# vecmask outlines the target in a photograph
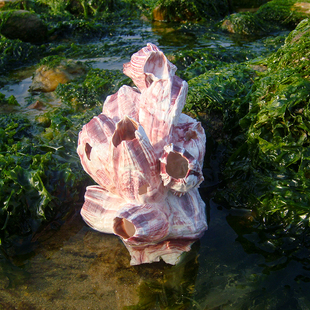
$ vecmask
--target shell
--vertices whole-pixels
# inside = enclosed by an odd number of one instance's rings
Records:
[[[123,86],[114,94],[107,97],[100,115],[94,117],[80,132],[77,151],[84,169],[98,185],[87,187],[81,214],[86,223],[94,229],[104,233],[112,233],[120,237],[130,253],[132,265],[155,262],[161,259],[170,264],[177,264],[182,253],[190,250],[191,244],[201,237],[207,228],[205,209],[205,205],[198,192],[199,184],[203,181],[202,168],[205,151],[206,137],[201,124],[187,115],[181,113],[185,103],[188,84],[175,75],[176,68],[154,44],[149,44],[132,56],[130,62],[124,65],[124,74],[131,77],[137,88]]]
[[[202,173],[201,167],[198,161],[185,149],[177,146],[172,143],[164,147],[164,152],[160,159],[161,164],[160,167],[160,174],[163,181],[164,186],[169,187],[175,194],[181,195],[187,192],[191,189],[199,186],[204,179]]]

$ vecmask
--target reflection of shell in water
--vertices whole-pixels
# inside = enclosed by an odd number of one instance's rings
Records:
[[[129,63],[124,65],[124,73],[130,76],[139,89],[122,86],[117,93],[108,97],[104,104],[102,113],[85,125],[80,133],[77,151],[84,169],[100,186],[88,186],[85,196],[85,200],[81,214],[86,223],[94,229],[106,233],[113,233],[121,237],[131,255],[131,264],[147,263],[164,259],[167,263],[175,264],[184,251],[189,251],[192,243],[201,236],[207,228],[204,203],[201,198],[197,188],[203,180],[202,169],[206,138],[200,123],[181,112],[185,103],[188,84],[175,75],[176,67],[168,61],[162,52],[154,44],[148,44],[145,48],[134,54]]]

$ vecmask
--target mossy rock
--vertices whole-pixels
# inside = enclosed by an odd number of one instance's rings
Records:
[[[299,23],[295,30],[292,31],[285,40],[285,44],[275,53],[269,58],[269,63],[268,67],[272,70],[277,71],[282,70],[285,68],[294,70],[294,71],[310,81],[310,66],[309,62],[310,52],[310,19],[306,19]]]
[[[244,35],[260,35],[266,33],[267,31],[263,26],[259,20],[254,14],[246,12],[247,13],[238,13],[232,14],[224,19],[221,23],[221,29],[230,33]]]
[[[272,23],[276,23],[280,25],[283,25],[290,28],[295,28],[298,23],[302,20],[310,16],[310,1],[306,0],[302,2],[294,0],[273,0],[261,6],[255,14],[262,22]]]
[[[22,1],[20,0],[0,0],[0,11],[4,10],[13,9],[21,9],[22,7]]]
[[[233,9],[243,9],[248,8],[246,9],[253,8],[257,8],[269,1],[271,0],[229,0],[230,3],[231,1],[231,7],[232,5]]]
[[[156,2],[155,9],[153,6],[153,20],[160,21],[178,21],[176,22],[199,20],[212,17],[219,17],[224,16],[229,13],[229,7],[228,2],[224,0],[220,0],[216,1],[210,0],[205,1],[199,0],[190,0],[186,1],[178,0],[161,0]]]
[[[243,13],[235,13],[225,18],[220,24],[221,29],[230,33],[245,35],[261,35],[269,33],[273,31],[282,30],[287,28],[292,29],[302,20],[305,18],[310,17],[310,1],[304,2],[300,2],[292,0],[273,0],[263,5],[254,13],[247,12]]]
[[[34,44],[40,44],[44,42],[47,38],[48,34],[48,29],[46,24],[35,14],[28,11],[22,10],[18,10],[14,11],[5,11],[0,13],[1,26],[0,33],[4,36],[9,39],[18,39],[24,42],[28,42]]]

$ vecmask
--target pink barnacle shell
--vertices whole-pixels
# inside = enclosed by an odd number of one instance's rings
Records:
[[[117,189],[110,170],[111,166],[106,164],[112,161],[110,149],[111,140],[115,130],[115,122],[110,118],[102,114],[100,114],[92,119],[90,122],[83,126],[82,130],[79,134],[78,146],[77,151],[84,169],[94,180],[97,183],[109,192],[117,194]]]
[[[127,116],[138,121],[139,107],[140,93],[137,89],[124,85],[114,94],[107,97],[104,103],[102,113],[111,118],[116,122],[120,121],[123,117]]]
[[[178,124],[173,128],[172,132],[171,141],[177,146],[185,148],[194,158],[198,160],[198,161],[202,168],[205,153],[206,141],[206,137],[205,132],[200,122],[197,121],[189,116],[185,114],[181,114],[179,120]]]
[[[141,126],[133,120],[125,116],[117,125],[117,127],[112,138],[113,145],[111,150],[113,155],[113,161],[111,164],[114,174],[114,181],[118,189],[118,193],[125,201],[132,202],[132,201],[142,203],[149,202],[153,202],[164,196],[166,192],[162,185],[160,177],[158,173],[159,167],[159,162],[155,155],[154,150]]]
[[[169,62],[163,53],[154,44],[148,43],[146,47],[143,48],[136,53],[132,55],[130,62],[123,65],[123,72],[131,78],[140,91],[142,91],[150,85],[155,80],[163,79],[167,79],[176,72],[176,66]]]
[[[161,80],[154,82],[151,86],[141,93],[140,101],[139,120],[145,131],[157,154],[160,154],[165,144],[169,143],[172,125],[177,125],[179,117],[180,116],[185,103],[188,87],[187,83],[176,76],[174,76],[167,80]]]
[[[167,208],[165,201],[159,203],[136,205],[127,205],[118,213],[114,220],[114,232],[121,237],[126,245],[131,246],[137,246],[155,244],[167,238],[170,229],[165,208]],[[127,227],[123,224],[126,223]]]
[[[149,44],[133,55],[130,62],[124,65],[124,73],[131,77],[138,89],[123,85],[117,92],[106,99],[101,114],[84,125],[80,133],[77,151],[84,169],[100,185],[87,187],[84,204],[81,211],[82,217],[89,226],[99,231],[119,235],[130,253],[132,265],[162,260],[171,264],[177,263],[182,253],[189,250],[192,243],[200,237],[207,228],[205,212],[205,205],[200,196],[197,188],[203,180],[202,169],[206,139],[204,131],[199,122],[182,113],[187,94],[188,84],[175,75],[176,68],[155,45]]]
[[[85,197],[85,201],[81,210],[81,215],[84,220],[89,226],[98,231],[105,233],[114,233],[113,225],[115,217],[119,209],[121,209],[124,202],[120,197],[109,192],[99,186],[88,186],[86,190]]]
[[[165,199],[160,202],[152,204],[136,205],[127,205],[119,211],[114,220],[114,233],[120,236],[131,255],[131,265],[135,265],[143,263],[148,263],[158,261],[162,258],[166,262],[172,264],[177,263],[182,253],[190,250],[190,245],[201,236],[207,228],[205,213],[205,205],[200,196],[197,189],[193,189],[181,197],[168,193]]]
[[[166,200],[170,211],[168,215],[170,226],[170,239],[177,239],[181,237],[186,240],[196,240],[202,236],[204,232],[207,228],[206,216],[205,211],[205,204],[201,198],[199,193],[198,188],[193,188],[181,196],[174,195],[170,192],[167,196]]]
[[[176,194],[181,195],[193,188],[198,187],[203,180],[203,176],[200,164],[188,151],[171,143],[171,144],[164,146],[164,152],[160,159],[160,174],[163,181],[164,186],[168,187]]]

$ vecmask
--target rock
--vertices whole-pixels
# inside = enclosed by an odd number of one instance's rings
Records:
[[[298,2],[294,4],[292,9],[297,11],[298,12],[308,15],[310,14],[310,3],[302,2]]]
[[[48,30],[46,24],[35,14],[28,11],[22,10],[15,11],[5,11],[0,14],[0,19],[3,23],[0,30],[1,34],[10,39],[20,39],[21,41],[28,42],[34,44],[40,44],[44,42],[47,38]]]
[[[4,6],[6,10],[6,7],[14,3],[16,3],[20,1],[21,0],[4,0],[0,1],[0,9],[4,8]]]
[[[156,21],[163,21],[167,20],[167,10],[166,10],[159,5],[160,6],[155,7],[153,11],[153,20]]]
[[[86,73],[86,66],[81,63],[69,62],[67,63],[62,63],[54,68],[50,68],[45,65],[40,66],[36,71],[32,81],[32,85],[30,87],[30,91],[50,92],[55,90],[59,84],[63,84],[68,82]]]
[[[44,105],[41,101],[37,100],[37,101],[33,103],[28,106],[28,109],[32,109],[41,110],[44,108]]]
[[[224,20],[223,20],[221,25],[221,29],[230,33],[235,33],[234,26],[232,22],[230,21],[232,20],[226,19]]]
[[[254,14],[247,12],[243,12],[245,13],[238,13],[232,14],[224,19],[221,24],[220,26],[223,31],[228,31],[226,32],[242,35],[259,35],[264,34],[265,30],[259,21]]]

